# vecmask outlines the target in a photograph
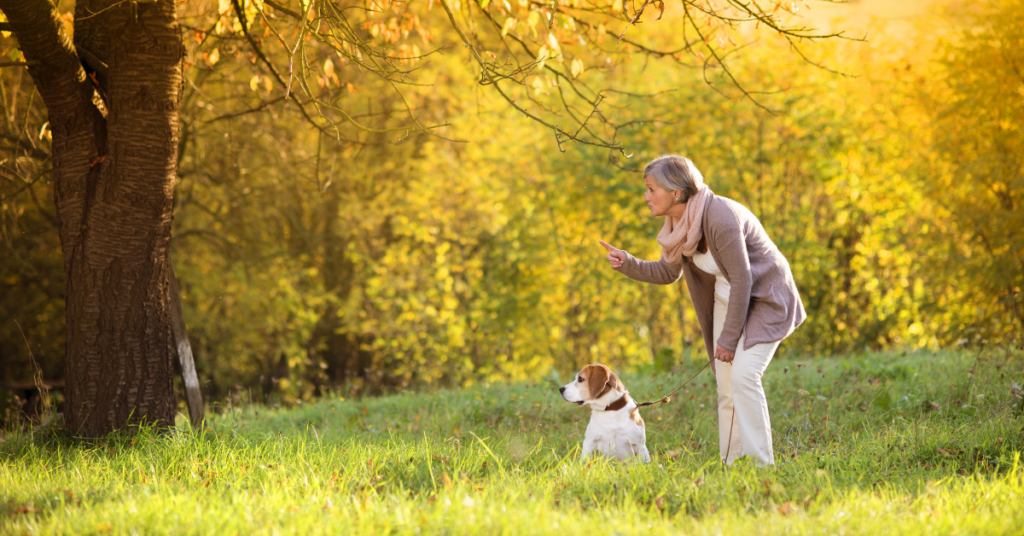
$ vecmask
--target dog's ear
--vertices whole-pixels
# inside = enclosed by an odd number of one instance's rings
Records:
[[[626,392],[626,389],[623,383],[615,373],[609,372],[610,376],[608,382],[609,387],[613,389],[617,390],[621,392]]]
[[[585,377],[587,382],[590,399],[596,399],[603,395],[606,390],[610,371],[606,367],[599,365],[589,365],[585,368],[586,372]]]

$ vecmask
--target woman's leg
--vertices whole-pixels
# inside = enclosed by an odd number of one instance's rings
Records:
[[[737,420],[734,416],[734,406],[733,391],[731,381],[733,364],[716,361],[715,365],[718,396],[718,408],[720,447],[720,458],[729,464],[744,454],[741,434],[737,429]],[[716,294],[713,320],[714,340],[716,345],[722,330],[729,302]]]
[[[748,350],[743,349],[744,340],[742,336],[729,372],[736,418],[737,427],[743,447],[742,454],[754,458],[760,466],[774,464],[771,427],[767,402],[761,379],[780,342],[756,344]]]

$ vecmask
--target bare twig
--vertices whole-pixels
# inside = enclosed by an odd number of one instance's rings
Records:
[[[281,96],[269,101],[263,102],[260,105],[250,109],[238,112],[230,113],[226,114],[204,121],[206,124],[228,119],[234,118],[250,114],[259,112],[287,98],[286,96]]]

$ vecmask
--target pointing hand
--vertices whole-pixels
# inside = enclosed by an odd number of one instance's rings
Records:
[[[608,252],[607,258],[612,268],[616,269],[621,267],[627,258],[627,253],[610,245],[602,240],[598,241]]]

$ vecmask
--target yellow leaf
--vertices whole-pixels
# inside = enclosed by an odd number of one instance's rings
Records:
[[[539,12],[535,11],[530,11],[527,21],[531,29],[534,38],[538,37],[537,36],[536,25],[541,22],[541,16]]]
[[[577,58],[572,61],[571,66],[571,70],[573,78],[578,78],[582,74],[584,70],[584,66],[582,61]]]
[[[326,81],[333,81],[336,85],[340,85],[340,81],[338,77],[335,72],[333,61],[329,57],[324,64],[324,77]]]
[[[206,58],[206,63],[212,68],[218,62],[220,57],[219,48],[215,48]]]
[[[534,77],[533,81],[531,82],[531,86],[534,90],[536,96],[543,93],[545,94],[547,93],[544,87],[542,80],[538,77]]]
[[[504,37],[513,29],[514,29],[517,24],[517,19],[513,17],[508,17],[510,18],[506,19],[502,29],[501,35]]]
[[[256,92],[257,91],[258,91],[261,75],[256,75],[251,78],[251,79],[249,84],[252,91]]]
[[[551,49],[551,57],[561,62],[562,60],[562,56],[558,42],[557,38],[553,33],[549,33],[547,46]]]
[[[543,69],[545,63],[547,59],[551,57],[550,51],[547,46],[541,46],[537,57],[538,69]]]

